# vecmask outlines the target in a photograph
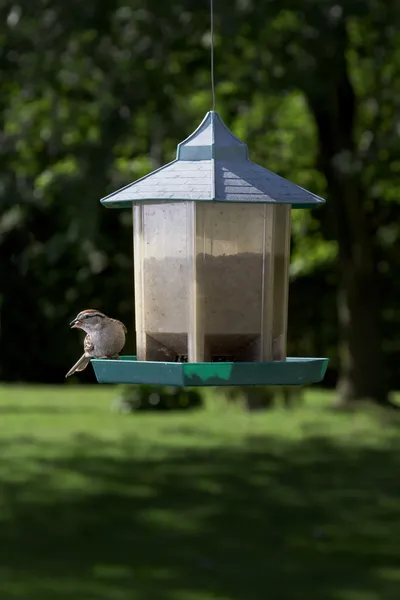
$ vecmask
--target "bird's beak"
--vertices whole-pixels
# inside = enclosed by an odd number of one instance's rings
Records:
[[[75,319],[70,323],[70,327],[73,328],[80,328],[80,326],[82,322],[80,320],[76,319]]]

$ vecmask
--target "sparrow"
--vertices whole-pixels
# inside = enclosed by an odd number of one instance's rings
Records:
[[[77,372],[83,371],[89,363],[91,358],[107,358],[119,359],[119,354],[125,344],[125,336],[127,330],[124,324],[118,320],[109,317],[97,310],[91,309],[87,309],[79,313],[74,320],[70,323],[70,327],[83,330],[87,334],[84,340],[84,353],[74,366],[69,370],[65,377],[68,377]]]

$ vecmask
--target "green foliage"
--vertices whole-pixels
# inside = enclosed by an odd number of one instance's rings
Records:
[[[119,396],[115,400],[115,409],[124,412],[163,411],[191,410],[202,406],[203,402],[201,389],[179,388],[168,386],[144,385],[132,385],[130,386],[122,386]]]
[[[130,326],[132,319],[131,214],[101,208],[99,198],[173,158],[177,143],[186,137],[210,106],[209,43],[209,5],[188,0],[163,3],[157,0],[91,3],[37,0],[15,4],[7,0],[1,4],[0,39],[0,253],[5,259],[0,261],[0,378],[11,380],[60,381],[79,350],[77,340],[67,332],[70,316],[89,305],[118,316]],[[320,164],[320,134],[313,109],[336,97],[333,83],[341,62],[346,60],[356,94],[355,155],[338,157],[358,173],[367,192],[363,206],[374,231],[370,242],[376,246],[384,296],[385,347],[394,366],[398,361],[400,348],[391,342],[400,326],[398,277],[398,213],[400,149],[397,120],[400,100],[399,9],[395,0],[352,1],[342,5],[326,0],[275,0],[264,2],[222,0],[215,5],[216,82],[218,109],[229,126],[249,144],[252,159],[320,195],[331,193]],[[337,337],[335,295],[337,282],[338,243],[329,208],[314,212],[296,212],[293,221],[291,344],[336,358]],[[316,290],[322,305],[307,320],[297,307],[306,307],[314,297],[310,290]]]

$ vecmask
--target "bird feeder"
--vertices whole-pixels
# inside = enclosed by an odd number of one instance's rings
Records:
[[[301,385],[322,380],[328,363],[326,358],[287,358],[286,352],[290,250],[291,209],[312,207],[325,201],[249,160],[247,145],[234,136],[215,111],[210,111],[192,135],[178,145],[176,160],[102,199],[103,206],[111,208],[133,207],[136,338],[137,357],[122,356],[120,360],[92,359],[98,382],[149,383],[165,385]]]

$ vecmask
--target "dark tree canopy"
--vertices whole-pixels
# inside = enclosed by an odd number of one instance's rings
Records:
[[[0,319],[0,378],[11,381],[61,381],[77,350],[77,340],[67,332],[70,316],[91,305],[133,323],[131,216],[129,211],[108,211],[101,207],[99,198],[173,158],[177,143],[189,134],[210,108],[209,3],[190,0],[83,3],[77,0],[24,0],[16,4],[6,0],[0,6]],[[396,275],[399,263],[400,83],[400,4],[394,0],[352,0],[342,4],[326,0],[221,0],[215,3],[215,44],[217,107],[224,120],[249,146],[253,160],[328,199],[326,207],[315,212],[300,211],[293,216],[292,286],[290,299],[289,336],[292,354],[327,355],[332,359],[326,383],[337,384],[344,400],[368,397],[385,404],[389,390],[399,386],[400,339],[399,286]]]

